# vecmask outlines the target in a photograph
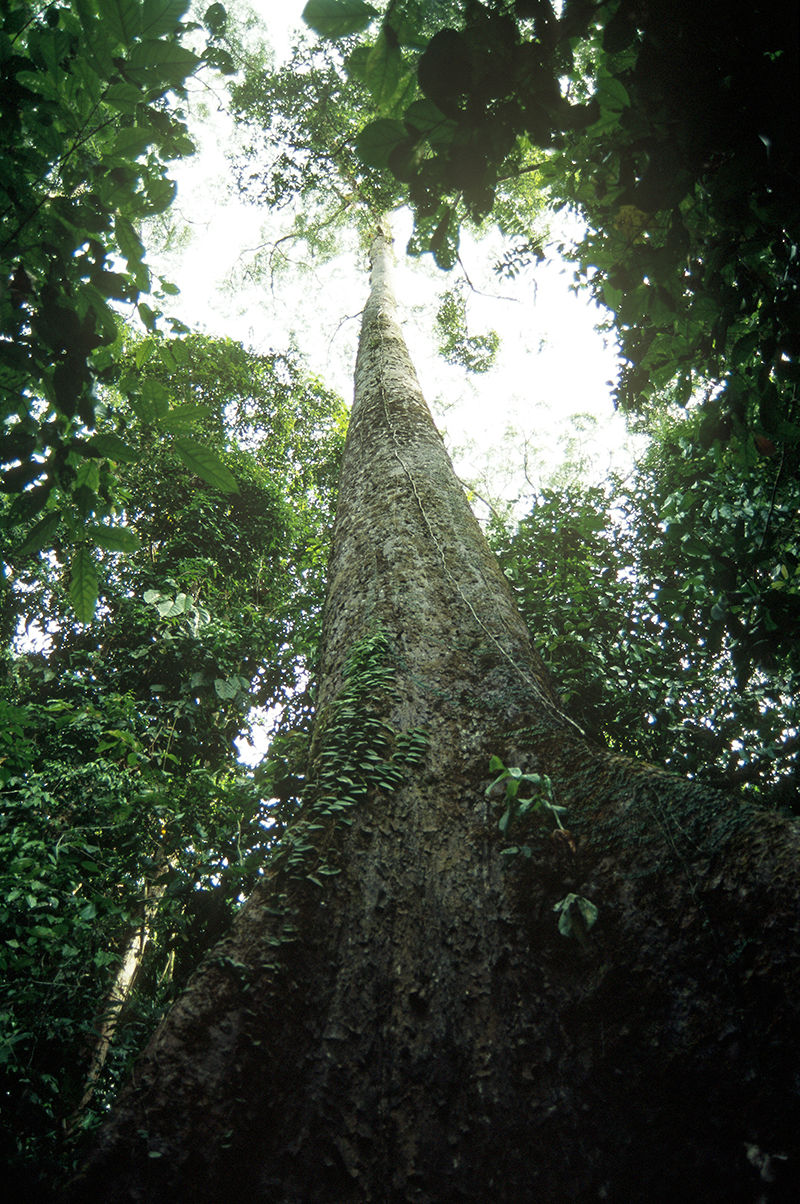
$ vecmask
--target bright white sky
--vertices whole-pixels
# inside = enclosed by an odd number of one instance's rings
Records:
[[[412,227],[409,212],[394,217],[398,260],[395,289],[406,338],[426,397],[445,436],[459,474],[491,497],[531,493],[522,473],[526,453],[530,477],[538,484],[563,459],[563,449],[583,427],[584,475],[602,476],[612,462],[626,464],[624,423],[613,413],[608,383],[616,371],[614,349],[594,329],[599,314],[587,296],[577,296],[570,290],[571,270],[554,259],[513,281],[497,279],[490,270],[499,250],[465,238],[460,252],[471,281],[482,295],[469,294],[468,322],[471,335],[495,328],[503,339],[494,370],[474,377],[444,363],[436,353],[434,323],[439,294],[454,283],[429,260],[410,260],[403,251]],[[174,168],[179,185],[176,214],[191,232],[188,245],[164,264],[168,276],[182,289],[174,311],[191,326],[240,339],[257,351],[282,350],[293,341],[313,371],[350,401],[359,315],[367,293],[366,269],[356,249],[320,266],[302,262],[307,253],[299,245],[290,253],[298,268],[272,282],[253,273],[255,249],[272,243],[282,232],[281,217],[242,203],[229,184],[231,172],[225,158],[226,133],[215,118],[200,128],[201,154]],[[278,57],[288,52],[293,27],[299,26],[304,0],[250,0]],[[575,425],[573,415],[588,416]]]

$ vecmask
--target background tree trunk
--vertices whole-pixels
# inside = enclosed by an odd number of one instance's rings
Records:
[[[393,668],[393,686],[374,702],[392,732],[425,729],[427,757],[394,791],[375,786],[344,822],[317,835],[339,872],[319,885],[278,865],[249,901],[228,937],[214,950],[152,1040],[75,1189],[77,1198],[117,1201],[400,1201],[735,1200],[796,1197],[798,1105],[798,826],[592,746],[562,713],[503,577],[472,515],[422,397],[392,311],[384,237],[373,247],[373,288],[365,312],[330,570],[314,756],[322,764],[327,720],[343,690],[345,657],[360,640],[380,631]],[[497,803],[486,798],[491,755],[528,772],[549,775],[571,837],[555,837],[546,813],[524,835],[531,855],[504,855]],[[553,907],[572,892],[598,907],[597,925],[581,941],[561,935]]]
[[[153,879],[143,885],[142,920],[130,934],[123,950],[102,1010],[96,1020],[97,1038],[90,1056],[83,1093],[77,1106],[65,1124],[65,1132],[72,1133],[79,1127],[84,1118],[114,1040],[120,1017],[138,977],[159,907],[167,888],[167,877],[170,867],[167,861]]]

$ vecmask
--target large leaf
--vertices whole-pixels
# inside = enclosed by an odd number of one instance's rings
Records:
[[[432,146],[438,143],[451,144],[457,127],[455,122],[445,116],[432,101],[425,99],[415,100],[405,111],[405,122],[408,129],[427,138]]]
[[[227,23],[227,14],[223,5],[217,2],[213,4],[205,11],[203,20],[207,27],[213,34],[218,35],[224,31]]]
[[[142,15],[139,0],[99,0],[98,7],[104,28],[113,34],[119,42],[130,43],[134,37],[142,33]]]
[[[375,103],[380,108],[388,103],[397,89],[403,70],[402,57],[398,46],[390,44],[382,32],[369,53],[365,66],[365,78]]]
[[[31,555],[44,547],[49,545],[61,520],[60,512],[54,511],[38,522],[31,530],[18,550],[17,555],[24,557]]]
[[[175,31],[188,6],[187,0],[144,0],[141,22],[143,37],[156,37],[163,34],[169,34]]]
[[[207,483],[223,492],[239,492],[237,482],[230,471],[210,449],[186,437],[182,437],[175,440],[176,451],[188,468]]]
[[[159,420],[158,424],[161,429],[173,432],[187,431],[193,428],[198,420],[209,416],[212,412],[211,407],[201,404],[187,404],[173,409]]]
[[[407,132],[403,122],[394,119],[382,118],[370,123],[361,130],[356,140],[356,149],[362,160],[370,166],[387,167],[391,152],[407,138]]]
[[[87,623],[92,620],[98,595],[98,578],[95,564],[91,552],[87,546],[82,545],[75,550],[70,566],[69,596],[77,618],[80,622]]]
[[[125,64],[125,75],[140,84],[147,86],[155,85],[178,89],[182,86],[186,77],[196,70],[202,60],[188,48],[169,41],[146,40],[136,44],[132,49]]]
[[[153,128],[136,125],[124,127],[118,131],[114,137],[111,153],[127,162],[134,160],[143,154],[153,140]]]
[[[113,461],[127,463],[136,463],[140,457],[138,452],[133,449],[118,436],[112,433],[94,435],[87,441],[86,446],[91,452]]]
[[[150,409],[151,420],[158,421],[165,417],[169,409],[169,393],[166,387],[157,380],[146,380],[142,384],[140,390],[142,399]]]
[[[134,552],[140,548],[141,542],[137,534],[132,529],[121,527],[110,527],[92,523],[86,530],[87,537],[94,541],[96,545],[109,552]]]
[[[362,0],[309,0],[302,14],[304,21],[321,37],[334,39],[360,32],[365,29],[377,14],[377,10]]]
[[[118,213],[115,217],[115,232],[116,240],[120,250],[125,257],[130,271],[140,292],[147,292],[150,287],[150,278],[149,271],[144,261],[144,247],[135,229],[130,221]]]
[[[140,202],[142,212],[151,215],[160,213],[167,209],[172,202],[177,192],[176,182],[165,177],[149,177],[145,181],[146,202]]]

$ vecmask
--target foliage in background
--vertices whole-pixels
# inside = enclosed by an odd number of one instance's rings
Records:
[[[233,105],[245,138],[236,169],[242,194],[277,208],[294,207],[293,237],[303,238],[315,252],[329,253],[341,225],[355,226],[368,239],[377,217],[398,207],[405,197],[410,167],[405,161],[407,132],[395,115],[404,111],[434,144],[451,137],[451,127],[420,90],[417,73],[423,48],[442,25],[458,20],[461,6],[457,0],[390,2],[380,30],[365,40],[355,36],[369,25],[377,10],[359,0],[311,0],[304,11],[306,21],[323,39],[301,40],[288,63],[273,71],[268,50],[252,50],[243,54],[243,70],[232,86]],[[495,217],[505,230],[522,235],[542,205],[541,191],[534,173],[510,171],[497,188]],[[432,248],[443,267],[456,263],[457,243],[442,230],[428,246],[415,232],[408,249],[413,253]],[[486,212],[470,214],[478,223]],[[403,145],[397,148],[399,130]]]
[[[290,208],[294,214],[291,235],[306,241],[317,252],[331,252],[337,230],[355,221],[364,226],[374,223],[375,215],[395,208],[401,192],[392,182],[361,160],[352,145],[364,111],[371,104],[369,92],[361,82],[350,80],[343,69],[342,58],[335,48],[320,43],[299,45],[288,62],[276,70],[270,68],[265,50],[255,50],[246,55],[243,70],[230,89],[243,145],[236,167],[241,196],[276,209]]]
[[[729,789],[744,787],[769,804],[796,809],[800,767],[799,663],[797,646],[798,600],[771,554],[763,552],[765,526],[774,522],[787,546],[796,554],[798,497],[787,511],[778,511],[773,504],[774,465],[754,461],[749,477],[727,468],[735,449],[699,449],[695,438],[704,416],[696,414],[689,419],[674,414],[631,477],[588,488],[574,483],[542,490],[526,516],[510,532],[495,521],[492,538],[528,624],[572,714],[589,735],[623,752]],[[729,559],[718,551],[734,545],[736,554]],[[782,626],[771,627],[780,613]]]
[[[500,335],[494,330],[475,335],[468,334],[467,315],[467,302],[463,285],[458,285],[446,292],[441,299],[436,318],[436,328],[439,339],[439,352],[448,363],[464,367],[467,371],[477,374],[488,372],[493,365],[500,342]]]
[[[172,200],[165,162],[191,150],[183,114],[187,80],[202,60],[229,72],[221,4],[204,14],[211,38],[200,55],[180,40],[203,32],[183,20],[183,0],[88,0],[42,8],[11,0],[0,41],[5,90],[0,211],[5,561],[0,617],[6,645],[21,622],[28,638],[7,655],[0,704],[1,1103],[5,1161],[41,1165],[53,1181],[68,1159],[60,1125],[91,1125],[158,1015],[256,878],[304,793],[312,668],[343,419],[338,403],[289,356],[253,357],[226,341],[165,337],[149,272],[137,227]],[[444,268],[457,262],[460,222],[495,220],[518,240],[501,264],[510,273],[543,253],[527,222],[542,188],[584,213],[590,229],[576,262],[616,317],[626,363],[619,399],[651,435],[651,452],[634,476],[609,488],[544,490],[516,530],[494,535],[524,612],[580,724],[616,748],[788,805],[797,788],[798,461],[796,112],[789,86],[797,61],[777,8],[763,4],[646,6],[639,1],[506,4],[390,0],[381,14],[360,0],[310,0],[309,24],[341,47],[306,47],[279,73],[253,54],[234,95],[260,166],[241,165],[252,195],[274,206],[297,204],[295,230],[324,248],[326,225],[410,198],[418,220],[411,251],[430,250]],[[124,953],[148,927],[137,979],[89,1107],[80,1107],[93,1048]],[[254,704],[279,716],[268,764],[251,775],[237,763],[233,744]],[[446,353],[481,366],[494,347],[467,335],[457,297],[441,321]],[[147,338],[122,336],[118,308],[137,305]]]
[[[54,529],[55,554],[8,548],[7,615],[21,615],[25,637],[7,654],[0,698],[0,784],[2,788],[0,919],[3,990],[0,999],[0,1095],[4,1160],[10,1165],[37,1165],[55,1180],[68,1156],[63,1133],[93,1125],[155,1021],[262,871],[295,803],[269,793],[269,775],[240,765],[235,744],[254,705],[271,712],[298,775],[303,764],[311,705],[310,684],[324,580],[325,542],[343,433],[342,405],[288,355],[253,356],[229,341],[192,336],[173,349],[150,337],[130,342],[123,356],[143,390],[157,384],[169,392],[172,412],[203,405],[202,438],[236,472],[240,489],[234,494],[214,490],[193,474],[174,446],[181,432],[137,423],[127,436],[144,453],[136,464],[121,464],[116,484],[139,549],[125,556],[105,551],[100,558],[101,604],[93,623],[75,624],[58,563],[60,530]],[[111,990],[130,946],[139,942],[140,960],[111,1048],[87,1106],[79,1106]],[[125,416],[126,400],[110,395],[103,402]],[[235,447],[244,429],[248,448]]]
[[[185,121],[188,80],[203,67],[229,69],[217,43],[225,24],[225,9],[217,2],[205,11],[205,27],[185,18],[186,0],[82,0],[78,3],[38,5],[26,0],[12,0],[3,7],[0,53],[3,101],[0,184],[0,462],[3,492],[15,500],[5,519],[12,524],[42,518],[33,540],[48,547],[56,512],[70,525],[75,549],[71,562],[73,604],[81,619],[90,617],[94,572],[91,548],[97,543],[108,550],[131,548],[132,538],[116,526],[121,511],[115,485],[116,464],[131,458],[131,449],[114,429],[97,435],[99,384],[119,378],[119,310],[135,311],[149,330],[157,329],[159,299],[177,290],[168,281],[152,279],[139,231],[141,222],[164,211],[174,199],[175,186],[168,174],[168,162],[194,152]]]

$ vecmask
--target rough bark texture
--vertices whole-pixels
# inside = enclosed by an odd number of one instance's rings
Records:
[[[375,790],[328,839],[342,871],[319,886],[278,872],[251,898],[230,935],[206,962],[153,1039],[74,1192],[77,1199],[149,1202],[261,1200],[294,1204],[402,1201],[723,1201],[798,1198],[800,936],[798,826],[590,745],[562,714],[508,589],[465,500],[419,391],[385,286],[386,241],[374,247],[373,290],[365,312],[331,565],[321,672],[319,750],[348,649],[369,632],[385,632],[397,677],[385,718],[396,731],[423,727],[429,736],[426,760],[394,791]],[[527,833],[531,858],[503,855],[498,806],[485,798],[492,753],[509,765],[550,775],[576,848],[541,818]],[[583,942],[561,936],[553,906],[571,891],[594,902],[600,919]]]

